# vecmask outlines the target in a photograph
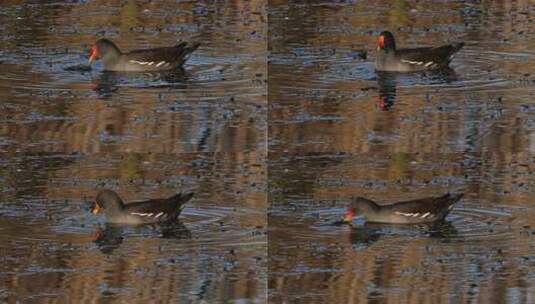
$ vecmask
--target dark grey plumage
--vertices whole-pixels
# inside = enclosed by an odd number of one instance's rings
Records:
[[[164,199],[154,199],[146,201],[136,202],[125,204],[116,192],[109,190],[101,190],[98,194],[92,206],[92,213],[96,214],[103,211],[106,216],[107,222],[114,223],[136,224],[155,223],[169,222],[176,221],[178,217],[188,201],[195,195],[191,192],[185,193],[179,193],[171,197]]]
[[[128,71],[132,72],[147,71],[160,71],[176,69],[181,67],[185,62],[191,53],[199,47],[199,43],[188,44],[186,41],[172,47],[165,47],[137,50],[126,53],[124,53],[110,40],[103,38],[94,43],[91,48],[90,53],[89,63],[97,59],[102,60],[104,69],[110,71]]]
[[[398,202],[386,205],[378,204],[371,200],[365,198],[359,197],[353,199],[348,208],[344,221],[349,222],[356,215],[364,215],[367,222],[402,224],[428,223],[443,220],[451,210],[454,204],[462,198],[464,194],[446,194],[439,197],[432,197],[406,201]]]
[[[404,72],[415,72],[420,71],[441,69],[447,67],[457,52],[464,46],[464,42],[457,43],[434,47],[424,47],[408,49],[397,49],[394,37],[392,33],[385,31],[380,34],[378,42],[377,55],[375,63],[375,69],[379,71]]]

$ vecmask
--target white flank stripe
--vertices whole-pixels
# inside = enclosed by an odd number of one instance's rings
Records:
[[[165,61],[162,61],[158,63],[157,62],[156,67],[158,67],[166,63]]]
[[[424,214],[420,217],[425,218],[429,215],[430,215],[430,212],[428,212]]]
[[[409,213],[397,212],[396,210],[395,214],[401,215],[404,216],[409,217],[416,216],[412,213]],[[417,212],[416,215],[418,214]]]
[[[158,213],[155,217],[155,218],[159,218],[160,216],[164,214],[164,212],[162,212]]]
[[[130,214],[134,215],[143,216],[147,216],[147,215],[151,216],[147,213],[141,213],[133,212]]]
[[[155,62],[145,62],[134,60],[130,60],[131,63],[137,63],[135,64],[145,65],[149,64],[150,65],[154,63]]]
[[[411,64],[415,64],[420,65],[424,63],[420,61],[413,61],[401,59],[401,61],[407,63]]]
[[[427,67],[433,64],[433,63],[431,60],[429,63],[428,61],[425,65],[425,67]]]

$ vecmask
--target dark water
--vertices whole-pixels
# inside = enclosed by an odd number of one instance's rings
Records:
[[[88,302],[153,303],[266,303],[306,303],[531,303],[535,302],[535,65],[535,9],[530,1],[393,1],[272,1],[176,2],[172,1],[72,2],[3,1],[0,13],[0,303],[84,303]],[[444,222],[434,226],[356,225],[331,225],[341,217],[351,196],[363,196],[386,202],[437,195],[447,192],[466,193]],[[86,67],[90,43],[107,36],[125,50],[172,45],[181,40],[202,42],[181,72],[151,74],[103,73],[101,64]],[[114,189],[127,201],[166,197],[183,190],[197,193],[174,227],[147,226],[127,227],[106,225],[104,217],[90,215],[89,203],[100,189]],[[394,32],[401,47],[465,41],[466,45],[454,59],[449,70],[415,74],[376,73],[373,66],[377,35],[386,28]]]
[[[269,295],[274,303],[533,303],[535,299],[535,193],[535,89],[535,11],[531,1],[420,1],[342,1],[332,2],[272,1],[268,10],[270,29],[269,114]],[[328,225],[343,215],[346,205],[352,196],[364,196],[387,202],[442,194],[446,192],[465,192],[465,196],[443,223],[435,227],[367,225],[354,227]],[[435,45],[464,40],[466,45],[451,64],[452,70],[425,74],[376,74],[373,67],[377,35],[385,29],[394,31],[399,46]]]
[[[0,10],[0,225],[0,303],[85,303],[117,301],[123,303],[178,303],[265,302],[267,277],[266,236],[266,143],[267,121],[266,92],[267,69],[266,65],[267,23],[263,1],[230,1],[226,3],[158,1],[141,2],[137,1],[110,2],[80,1],[60,3],[4,1]],[[201,47],[192,55],[183,72],[164,74],[133,74],[105,73],[98,62],[90,71],[85,68],[89,44],[104,36],[112,39],[124,50],[157,46],[170,46],[181,40],[202,42]],[[104,218],[90,215],[88,203],[101,188],[115,189],[128,201],[169,196],[179,191],[191,190],[197,193],[180,217],[182,225],[171,229],[156,227],[111,227],[104,224]]]

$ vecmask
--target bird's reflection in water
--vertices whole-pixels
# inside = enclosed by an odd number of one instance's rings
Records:
[[[354,247],[359,248],[366,248],[376,242],[381,238],[382,234],[379,228],[370,227],[366,226],[360,227],[355,229],[351,229],[349,236],[350,242]]]
[[[168,223],[160,225],[161,236],[162,238],[173,239],[190,239],[191,237],[191,233],[189,229],[183,224],[180,222],[171,222],[173,223]]]
[[[115,249],[119,248],[122,243],[124,238],[123,233],[123,226],[118,225],[106,224],[103,230],[99,225],[92,233],[92,238],[94,243],[98,246],[102,253],[107,254],[111,254]]]
[[[114,224],[107,223],[103,228],[99,226],[92,232],[92,241],[98,246],[102,253],[109,254],[113,253],[113,251],[120,247],[124,239],[128,235],[125,230],[132,227],[132,226]],[[191,239],[191,233],[184,224],[177,222],[172,223],[154,225],[146,225],[142,227],[150,227],[159,230],[159,236],[163,238],[172,239]]]
[[[398,83],[405,86],[411,86],[417,84],[433,85],[450,83],[458,79],[454,70],[448,67],[442,69],[424,72],[408,73],[389,72],[379,71],[377,73],[377,78],[379,95],[378,98],[379,100],[378,105],[381,110],[387,111],[392,108],[396,100]]]
[[[429,224],[409,225],[384,224],[374,223],[367,223],[361,226],[354,228],[352,228],[349,237],[350,241],[356,248],[366,248],[381,239],[382,236],[387,235],[395,235],[413,237],[423,237],[436,238],[445,241],[457,235],[457,231],[451,223],[447,221],[441,221]]]
[[[440,222],[433,223],[430,227],[428,236],[435,238],[438,238],[446,240],[446,241],[453,237],[458,235],[458,232],[451,222],[447,221],[438,221]]]
[[[379,89],[379,108],[387,112],[394,104],[396,96],[396,73],[390,72],[377,72],[377,78]]]
[[[91,80],[91,87],[101,98],[108,97],[118,92],[118,91],[121,86],[144,87],[158,88],[163,87],[168,87],[178,85],[183,85],[188,78],[185,70],[181,68],[175,70],[155,72],[129,72],[131,73],[123,72],[104,71]]]

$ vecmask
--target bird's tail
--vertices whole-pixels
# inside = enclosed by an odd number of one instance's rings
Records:
[[[184,204],[190,200],[193,197],[194,193],[192,192],[184,192],[186,193],[181,192],[177,194],[170,198],[172,201],[177,203]]]
[[[177,218],[184,208],[185,208],[185,204],[193,197],[194,193],[192,192],[181,192],[173,196],[168,199],[169,202],[175,204],[176,208],[174,214],[169,215],[169,218]]]
[[[449,206],[452,205],[461,199],[464,195],[464,193],[454,194],[446,193],[448,194],[446,194],[439,198],[443,202],[441,203]]]
[[[178,48],[181,50],[179,56],[185,60],[189,57],[189,55],[197,49],[200,45],[201,44],[196,42],[190,44],[186,42],[182,42],[175,47]]]
[[[460,50],[465,44],[464,42],[461,42],[453,44],[453,47],[454,51],[452,52],[456,52]]]

